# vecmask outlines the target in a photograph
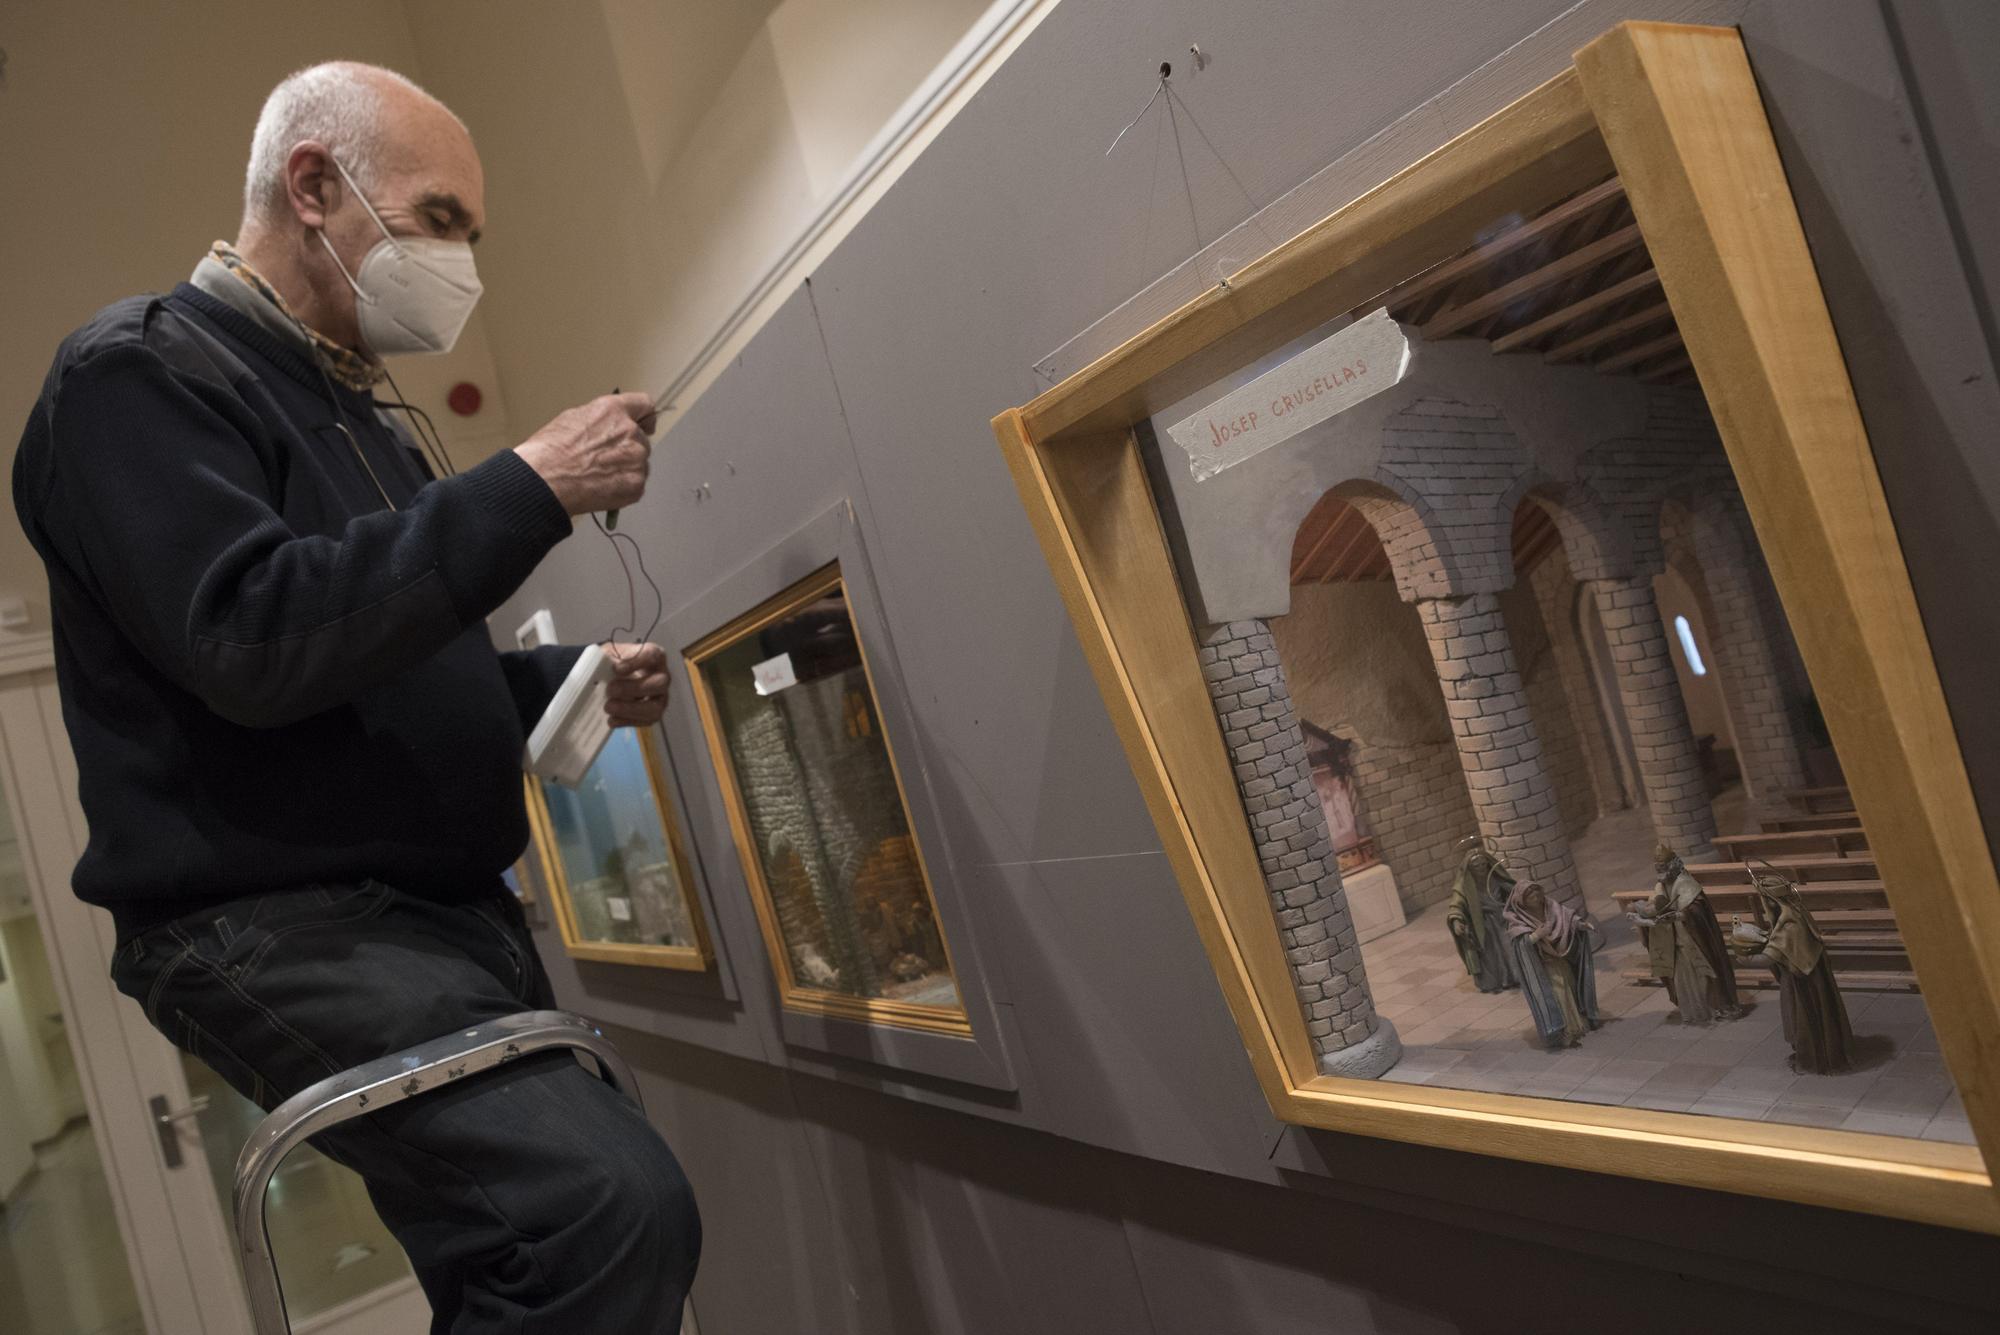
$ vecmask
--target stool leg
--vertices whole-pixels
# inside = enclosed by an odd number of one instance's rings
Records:
[[[290,1327],[266,1223],[265,1200],[272,1174],[292,1148],[316,1133],[391,1105],[438,1090],[471,1076],[536,1052],[565,1047],[591,1055],[602,1078],[639,1105],[639,1090],[629,1065],[591,1021],[566,1011],[527,1011],[462,1030],[352,1068],[318,1082],[283,1102],[257,1125],[241,1150],[235,1171],[233,1205],[242,1267],[256,1335],[289,1335]]]

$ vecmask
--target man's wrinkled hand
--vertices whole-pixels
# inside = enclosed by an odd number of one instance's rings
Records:
[[[608,643],[603,648],[615,665],[616,673],[607,686],[606,714],[613,726],[642,727],[658,724],[668,705],[670,686],[666,651],[657,644]]]

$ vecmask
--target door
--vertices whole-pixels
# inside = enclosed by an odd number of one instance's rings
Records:
[[[78,1117],[65,1119],[54,1145],[31,1141],[29,1150],[49,1163],[32,1177],[43,1189],[69,1175],[70,1195],[97,1201],[95,1234],[46,1241],[64,1249],[62,1264],[45,1268],[15,1256],[22,1302],[55,1311],[68,1297],[58,1290],[86,1248],[101,1271],[78,1301],[93,1300],[50,1330],[161,1335],[250,1335],[251,1325],[238,1271],[228,1202],[235,1155],[260,1112],[159,1035],[107,977],[114,939],[109,915],[76,900],[67,887],[85,837],[72,757],[62,724],[48,641],[0,646],[0,787],[19,856],[20,876],[7,882],[4,840],[0,842],[0,920],[34,924],[36,954],[19,973],[31,996],[54,1006],[71,1060]],[[429,1313],[400,1250],[377,1220],[356,1177],[306,1147],[285,1161],[267,1197],[268,1220],[295,1331],[331,1335],[390,1335],[427,1330]],[[0,1175],[9,1161],[6,1121],[0,1119]],[[19,926],[0,929],[0,945],[27,939]],[[40,1333],[35,1325],[17,1327],[1,1304],[0,1328]],[[7,1033],[5,996],[0,994],[0,1042]],[[14,1283],[0,1276],[0,1304],[7,1301]],[[44,1208],[38,1218],[59,1225],[57,1213]]]

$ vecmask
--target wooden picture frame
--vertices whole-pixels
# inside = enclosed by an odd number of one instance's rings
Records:
[[[1025,405],[997,416],[993,426],[1263,1089],[1279,1119],[1306,1126],[2000,1233],[1992,1176],[2000,1141],[2000,888],[1906,570],[1895,541],[1853,541],[1894,532],[1868,441],[1743,44],[1735,30],[1628,22],[1585,46],[1570,69],[1337,211]],[[1849,775],[1914,966],[1933,1000],[1932,1021],[1978,1145],[1943,1144],[1836,1130],[1327,1076],[1317,1068],[1227,750],[1198,661],[1195,633],[1134,427],[1460,250],[1483,221],[1510,214],[1530,218],[1614,174],[1621,178],[1710,407],[1837,745],[1869,764]]]
[[[711,758],[722,789],[729,824],[783,1004],[787,1010],[950,1036],[970,1036],[973,1028],[966,1004],[963,979],[937,901],[936,892],[894,744],[883,726],[881,740],[894,780],[900,812],[957,1002],[948,1007],[877,997],[865,997],[814,986],[799,977],[779,916],[708,667],[718,656],[759,631],[838,591],[852,623],[854,615],[840,561],[834,560],[688,646],[683,655]],[[874,718],[881,719],[881,695],[859,625],[853,627]]]
[[[524,773],[522,777],[524,808],[528,813],[530,825],[530,842],[512,868],[521,902],[524,906],[536,905],[548,899],[555,878],[549,850],[536,814],[539,799],[538,784],[534,776]]]
[[[643,944],[592,939],[583,933],[550,814],[543,780],[524,774],[525,799],[531,828],[530,851],[521,861],[533,860],[540,884],[544,886],[566,953],[579,960],[700,972],[711,969],[713,956],[709,931],[694,883],[692,866],[671,798],[670,785],[658,737],[651,728],[619,730],[614,739],[628,732],[641,750],[652,806],[660,820],[669,860],[696,941],[687,945]]]

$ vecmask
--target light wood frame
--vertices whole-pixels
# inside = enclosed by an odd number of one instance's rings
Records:
[[[1301,1125],[2000,1233],[1992,1175],[2000,1144],[2000,888],[1850,383],[1742,42],[1735,30],[1629,22],[1579,51],[1572,68],[1306,230],[1029,403],[996,417],[993,426],[1267,1098],[1279,1118]],[[1334,1077],[1318,1073],[1134,429],[1136,424],[1460,250],[1476,227],[1500,215],[1532,216],[1616,172],[1625,186],[1711,408],[1838,747],[1866,764],[1850,776],[1915,967],[1934,1001],[1930,1015],[1981,1149],[1832,1130]]]
[[[750,635],[833,592],[840,591],[851,621],[855,612],[837,559],[689,646],[684,655],[703,730],[723,792],[730,827],[784,1007],[802,1012],[957,1036],[971,1035],[972,1025],[965,1003],[965,984],[957,967],[893,744],[885,725],[881,734],[928,903],[960,1002],[954,1007],[920,1005],[893,999],[855,997],[808,986],[795,976],[734,763],[705,667],[709,660]],[[881,698],[858,625],[854,625],[855,639],[875,716],[881,719]]]
[[[696,939],[694,944],[683,946],[608,942],[584,938],[578,922],[570,886],[556,838],[541,780],[525,775],[525,795],[531,830],[531,846],[566,953],[580,960],[698,972],[708,970],[713,962],[712,946],[679,823],[675,818],[669,782],[653,729],[637,729],[637,739],[645,765],[654,808],[661,822],[676,880]]]

